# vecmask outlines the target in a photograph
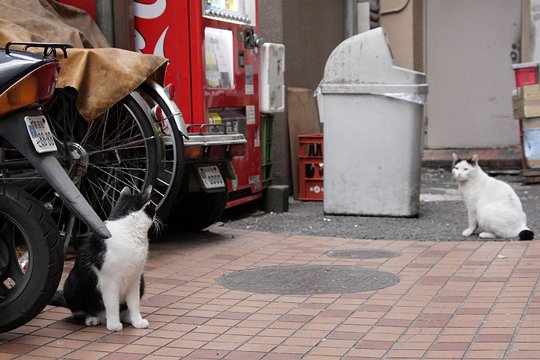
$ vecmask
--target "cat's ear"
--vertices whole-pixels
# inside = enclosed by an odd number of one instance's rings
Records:
[[[473,166],[477,166],[478,164],[478,156],[477,154],[473,154],[471,158],[470,157],[469,161]]]
[[[452,152],[453,160],[453,165],[454,165],[460,161],[461,161],[461,160],[457,154],[453,153]]]
[[[151,194],[153,189],[152,185],[150,185],[145,188],[145,189],[141,191],[141,195],[145,203],[151,200]]]
[[[126,186],[121,190],[120,195],[121,196],[131,195],[131,189],[127,186]]]

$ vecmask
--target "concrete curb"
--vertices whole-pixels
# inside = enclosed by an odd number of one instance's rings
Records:
[[[446,168],[450,169],[453,160],[452,153],[456,153],[463,158],[468,158],[474,154],[478,154],[482,168],[492,170],[518,170],[522,168],[521,148],[515,147],[508,147],[506,148],[493,148],[487,149],[483,148],[469,149],[424,149],[422,157],[422,165],[426,167],[437,168]]]

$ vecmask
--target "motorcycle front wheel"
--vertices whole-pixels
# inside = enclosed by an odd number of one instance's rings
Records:
[[[45,307],[57,288],[61,278],[63,267],[63,248],[60,242],[58,230],[54,221],[43,205],[29,194],[21,189],[10,185],[0,185],[0,333],[8,331],[20,326],[31,320]]]

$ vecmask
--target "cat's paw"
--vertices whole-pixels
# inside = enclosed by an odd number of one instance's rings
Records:
[[[475,229],[468,228],[466,229],[462,232],[462,236],[469,236],[473,234],[474,230]]]
[[[481,232],[479,235],[480,238],[487,239],[496,238],[496,235],[488,232]]]
[[[140,320],[132,322],[133,327],[141,329],[150,327],[149,326],[149,322],[145,319],[140,319]]]
[[[95,326],[100,324],[101,323],[99,317],[95,316],[87,316],[85,319],[85,325],[88,326]]]
[[[123,328],[123,326],[121,322],[113,323],[107,322],[107,329],[110,331],[116,331],[114,332],[121,331]]]

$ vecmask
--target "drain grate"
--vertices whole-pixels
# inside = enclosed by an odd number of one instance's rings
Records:
[[[399,280],[398,276],[391,273],[370,269],[351,266],[329,265],[297,265],[293,266],[283,266],[265,267],[242,270],[227,274],[217,279],[217,283],[229,289],[264,294],[297,295],[332,294],[349,293],[378,290],[397,284]]]
[[[360,250],[342,250],[330,251],[325,254],[328,256],[337,258],[358,259],[368,259],[391,258],[401,256],[401,252],[391,251],[387,250],[371,249],[364,249]]]

